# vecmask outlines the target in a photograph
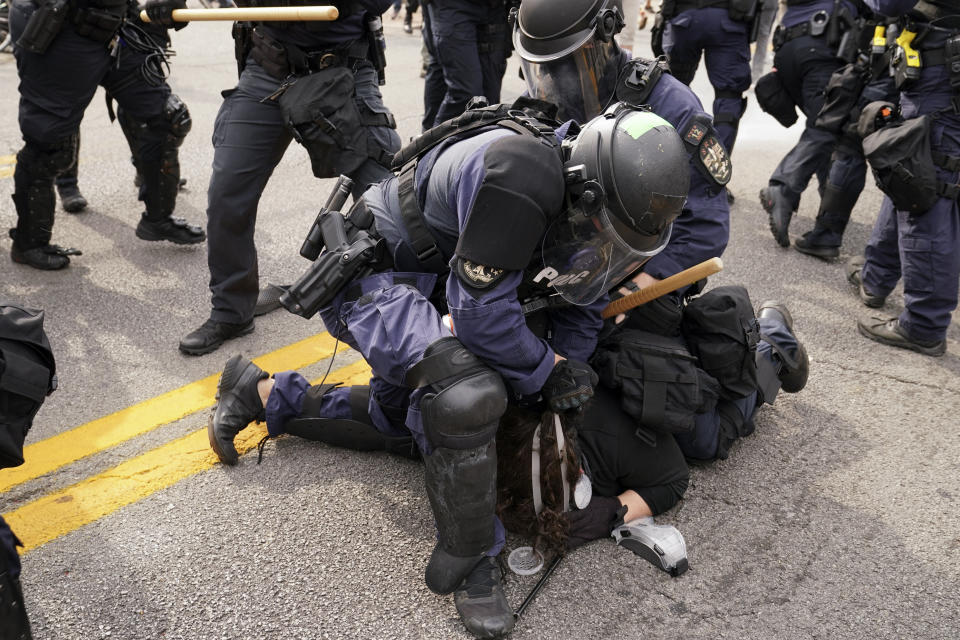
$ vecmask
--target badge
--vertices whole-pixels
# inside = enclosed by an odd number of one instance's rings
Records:
[[[479,289],[484,289],[488,288],[497,282],[503,274],[504,270],[474,263],[470,261],[461,258],[458,261],[460,276],[469,286]]]
[[[706,170],[710,177],[720,186],[726,185],[729,181],[732,175],[732,166],[728,155],[724,147],[716,137],[715,135],[711,134],[703,138],[698,150],[701,164]]]
[[[694,146],[699,145],[701,141],[707,133],[707,129],[704,124],[694,121],[687,130],[684,136],[684,141]]]

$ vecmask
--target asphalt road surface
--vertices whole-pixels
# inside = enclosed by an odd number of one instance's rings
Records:
[[[67,271],[43,273],[0,258],[1,297],[45,309],[61,385],[41,410],[28,439],[27,466],[0,472],[0,508],[27,543],[22,584],[37,639],[137,638],[466,638],[451,599],[429,593],[421,578],[435,534],[418,464],[381,454],[352,453],[287,437],[267,443],[261,465],[252,449],[234,469],[215,463],[203,433],[219,370],[235,351],[258,358],[273,371],[302,366],[312,379],[324,375],[333,345],[318,321],[308,322],[281,311],[259,319],[255,332],[206,357],[186,357],[177,351],[178,339],[207,319],[208,307],[206,248],[142,242],[133,233],[140,212],[129,154],[118,125],[109,123],[101,93],[93,99],[82,126],[79,181],[91,207],[79,216],[59,212],[53,242],[83,249]],[[757,109],[752,97],[734,154],[732,236],[717,283],[745,283],[755,303],[771,298],[787,302],[809,351],[812,371],[807,389],[759,410],[756,433],[737,444],[728,460],[694,468],[685,501],[657,520],[677,525],[687,540],[691,570],[676,580],[609,541],[597,541],[569,555],[517,625],[515,638],[957,638],[960,634],[960,352],[957,323],[950,327],[947,356],[935,359],[876,345],[857,334],[855,319],[866,311],[845,281],[841,261],[862,251],[881,197],[871,184],[860,199],[839,262],[821,262],[775,245],[756,195],[775,165],[799,136],[799,125],[786,131]],[[228,24],[198,23],[174,35],[173,88],[188,104],[195,124],[180,153],[187,184],[176,211],[195,223],[203,223],[212,155],[211,132],[223,91],[237,79]],[[313,179],[306,153],[294,143],[263,193],[257,230],[262,281],[290,282],[306,265],[297,248],[333,182]],[[420,43],[387,18],[388,80],[383,92],[405,140],[418,131],[421,108]],[[19,147],[15,61],[6,53],[0,59],[0,227],[14,226],[12,158]],[[365,372],[355,353],[341,352],[335,359],[330,380],[363,380]],[[818,199],[811,187],[790,230],[797,235],[812,227]],[[511,603],[519,605],[534,579],[509,576],[506,589]],[[505,81],[505,99],[522,90],[514,57]],[[713,95],[702,74],[693,86],[708,106]],[[883,311],[895,315],[903,303],[898,289]],[[244,448],[253,448],[263,428],[246,430]]]

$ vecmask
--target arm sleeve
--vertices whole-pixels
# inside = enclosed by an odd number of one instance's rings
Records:
[[[585,306],[577,306],[561,307],[551,311],[550,316],[553,332],[551,343],[554,351],[567,358],[587,362],[595,350],[599,332],[603,325],[600,314],[609,301],[608,297],[604,295],[592,304]]]

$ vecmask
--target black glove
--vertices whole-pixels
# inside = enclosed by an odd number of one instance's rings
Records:
[[[563,514],[569,525],[566,547],[571,550],[593,540],[609,536],[612,530],[622,519],[627,507],[621,504],[618,498],[594,495],[585,509],[567,512]]]
[[[172,11],[176,9],[186,9],[186,0],[147,0],[145,8],[148,17],[152,23],[156,23],[167,28],[173,27],[176,31],[187,26],[188,22],[175,22],[172,17]]]
[[[574,360],[562,360],[554,366],[541,391],[544,398],[555,413],[582,407],[594,395],[593,388],[599,381],[598,376],[588,364]]]

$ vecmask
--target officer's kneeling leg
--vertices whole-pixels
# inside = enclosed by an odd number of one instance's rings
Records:
[[[772,404],[778,388],[782,388],[786,393],[796,393],[803,389],[809,376],[809,359],[805,348],[793,331],[793,319],[786,306],[775,301],[766,301],[760,305],[757,316],[760,326],[761,342],[758,346],[756,357],[758,373],[758,387],[764,402]]]

